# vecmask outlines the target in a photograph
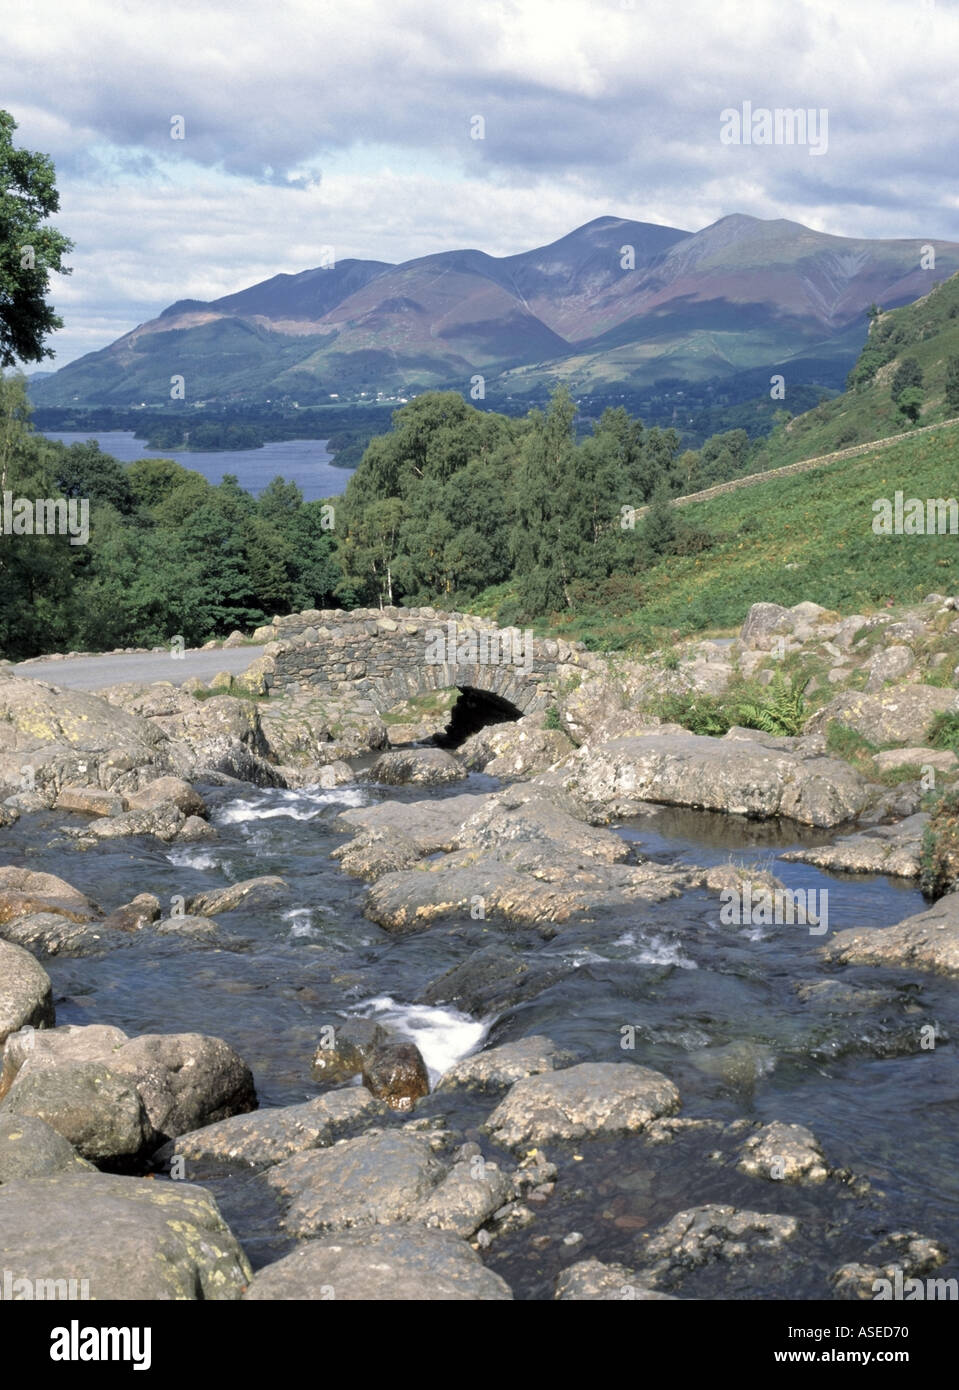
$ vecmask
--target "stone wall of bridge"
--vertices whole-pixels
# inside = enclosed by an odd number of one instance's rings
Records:
[[[262,665],[265,684],[271,695],[293,690],[325,691],[339,697],[353,692],[382,712],[399,702],[428,691],[455,687],[490,697],[523,714],[547,708],[574,681],[600,662],[580,644],[534,637],[530,631],[503,627],[472,615],[429,608],[409,609],[392,607],[383,609],[310,611],[277,619],[253,635],[267,644]]]

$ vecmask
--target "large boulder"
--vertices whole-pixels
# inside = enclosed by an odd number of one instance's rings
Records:
[[[36,913],[47,913],[57,915],[78,923],[93,921],[102,917],[101,909],[83,894],[55,875],[9,865],[0,867],[0,926],[21,917]]]
[[[37,1297],[67,1297],[66,1293],[36,1293],[38,1282],[55,1289],[75,1281],[76,1296],[98,1300],[226,1300],[239,1298],[253,1276],[244,1252],[222,1218],[214,1200],[205,1190],[190,1185],[95,1173],[65,1172],[51,1176],[0,1184],[0,1266],[16,1280],[25,1278]]]
[[[0,941],[0,1046],[4,1045],[10,1035],[27,1026],[34,1028],[51,1028],[55,1020],[51,981],[44,970],[29,952],[5,941]]]
[[[559,1139],[578,1139],[594,1135],[638,1132],[660,1116],[672,1114],[679,1106],[679,1091],[665,1076],[651,1069],[626,1062],[612,1063],[586,1063],[558,1071],[548,1072],[517,1081],[490,1116],[485,1126],[497,1142],[514,1149],[529,1143],[538,1145]]]
[[[381,755],[371,767],[369,774],[371,781],[387,785],[445,785],[466,779],[466,769],[460,761],[450,753],[438,747],[395,750]]]
[[[833,723],[848,727],[873,744],[922,744],[932,721],[938,713],[959,711],[959,690],[916,684],[907,684],[879,693],[847,691],[836,697],[814,714],[806,726],[806,733],[826,732]]]
[[[545,716],[541,713],[523,717],[519,720],[489,725],[469,737],[457,750],[457,755],[468,769],[503,778],[528,778],[558,762],[572,751],[571,739],[560,729],[545,727]]]
[[[281,1260],[257,1272],[247,1297],[254,1300],[419,1301],[501,1301],[513,1298],[510,1289],[500,1276],[485,1268],[473,1250],[462,1239],[448,1232],[404,1225],[384,1226],[371,1230],[348,1232],[327,1239],[311,1240]]]
[[[137,1158],[181,1134],[257,1107],[252,1074],[236,1053],[222,1040],[197,1034],[144,1035],[130,1040],[121,1030],[101,1025],[70,1026],[12,1040],[5,1051],[0,1087],[3,1109],[40,1116],[93,1159]]]
[[[715,810],[758,818],[785,817],[813,826],[830,827],[856,818],[874,801],[880,790],[845,763],[802,748],[797,740],[772,736],[749,730],[733,729],[723,738],[659,731],[585,747],[532,784],[559,788],[578,799],[588,818],[601,821],[636,814],[645,801]]]
[[[429,1094],[430,1089],[428,1072],[423,1057],[414,1042],[402,1040],[391,1040],[374,1047],[365,1059],[362,1074],[363,1085],[376,1098],[384,1101],[393,1111],[411,1111],[417,1100]]]

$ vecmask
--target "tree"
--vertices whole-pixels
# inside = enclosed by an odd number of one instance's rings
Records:
[[[893,400],[901,405],[901,398],[904,392],[911,388],[921,388],[923,383],[923,374],[918,361],[914,358],[905,358],[899,365],[893,377],[891,388],[891,395]]]
[[[0,369],[18,362],[37,362],[54,355],[44,340],[63,323],[46,301],[50,272],[69,273],[62,259],[73,247],[71,240],[43,223],[60,208],[53,163],[48,156],[14,148],[11,136],[18,126],[8,111],[0,110]]]
[[[945,398],[948,411],[959,413],[959,356],[948,359],[945,378]]]
[[[917,387],[910,387],[903,391],[898,400],[899,410],[912,423],[916,423],[920,416],[923,403],[923,394]]]

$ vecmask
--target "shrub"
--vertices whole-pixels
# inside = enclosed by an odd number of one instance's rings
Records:
[[[924,832],[920,854],[920,889],[928,897],[936,899],[959,886],[959,790],[955,789],[941,794],[932,810],[930,820]]]
[[[808,714],[804,694],[810,678],[801,679],[797,676],[787,679],[778,671],[766,695],[757,702],[746,703],[740,706],[738,713],[739,721],[743,726],[757,729],[774,735],[793,736],[800,734]]]

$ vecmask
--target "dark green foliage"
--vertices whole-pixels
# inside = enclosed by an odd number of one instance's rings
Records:
[[[60,208],[53,165],[49,157],[14,147],[12,136],[18,125],[7,111],[0,109],[0,369],[22,362],[37,362],[54,355],[44,340],[63,324],[47,302],[50,271],[69,274],[62,259],[73,247],[66,237],[43,224]]]
[[[892,399],[901,405],[901,399],[905,391],[910,388],[921,388],[923,381],[923,374],[919,362],[914,358],[906,358],[899,365],[893,377],[891,388]]]
[[[959,413],[959,357],[951,357],[947,364],[945,380],[945,402],[950,413]]]
[[[929,727],[927,738],[930,745],[935,748],[951,750],[959,754],[959,714],[952,712],[945,712],[936,716]]]
[[[921,845],[919,887],[926,896],[936,899],[959,887],[959,790],[942,793],[931,810],[930,820],[924,831]]]
[[[796,677],[785,679],[781,671],[777,671],[773,681],[765,695],[756,700],[740,704],[738,712],[740,725],[782,736],[795,736],[800,734],[808,714],[803,696],[810,680]]]

